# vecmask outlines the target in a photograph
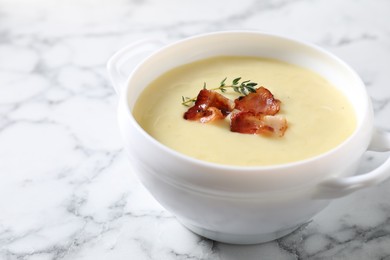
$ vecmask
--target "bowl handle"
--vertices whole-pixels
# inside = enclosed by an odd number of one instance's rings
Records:
[[[355,176],[347,177],[331,177],[326,179],[319,183],[316,190],[314,194],[314,199],[327,199],[341,197],[349,194],[357,190],[368,187],[372,186],[381,182],[390,177],[390,156],[385,162],[375,169],[367,173]],[[375,129],[370,145],[368,150],[382,152],[390,151],[390,133],[383,131],[384,130]]]
[[[152,39],[148,39],[146,40],[141,40],[134,43],[123,48],[115,53],[109,60],[107,64],[107,68],[110,80],[117,94],[120,95],[121,91],[126,85],[128,78],[137,65],[153,52],[165,45],[163,41]]]

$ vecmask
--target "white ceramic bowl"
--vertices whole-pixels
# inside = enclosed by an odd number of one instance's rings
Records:
[[[150,192],[165,208],[177,216],[178,220],[191,230],[203,236],[222,242],[241,244],[259,243],[275,239],[287,234],[306,222],[322,209],[334,198],[346,195],[355,190],[381,182],[390,175],[390,159],[376,169],[363,175],[354,176],[362,155],[368,148],[383,151],[390,150],[390,136],[373,128],[373,110],[363,82],[353,70],[338,58],[320,48],[307,43],[278,36],[256,32],[219,32],[194,37],[177,42],[161,48],[161,44],[153,41],[144,41],[127,47],[115,54],[108,63],[108,70],[115,88],[120,96],[118,112],[119,123],[125,146],[135,173]],[[328,152],[309,159],[286,164],[262,167],[240,167],[221,165],[198,160],[179,153],[161,144],[143,130],[133,117],[132,110],[139,95],[150,82],[166,71],[183,64],[217,55],[237,55],[271,57],[311,69],[328,79],[346,95],[355,109],[357,120],[357,127],[351,136],[341,144]]]

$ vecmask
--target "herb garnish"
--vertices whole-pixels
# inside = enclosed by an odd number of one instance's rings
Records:
[[[224,93],[227,91],[227,88],[231,88],[236,92],[245,96],[249,94],[249,93],[253,93],[256,92],[255,86],[258,84],[249,80],[242,81],[240,84],[241,77],[235,78],[232,82],[232,83],[227,85],[226,83],[227,77],[226,77],[220,82],[220,86],[216,88],[208,89],[211,90],[218,90]],[[197,97],[191,98],[182,96],[182,105],[187,106],[189,107],[192,103],[196,101]],[[204,83],[203,89],[207,89],[206,87],[206,83]]]

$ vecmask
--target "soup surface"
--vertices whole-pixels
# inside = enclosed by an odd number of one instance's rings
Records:
[[[271,165],[292,162],[315,156],[330,150],[342,142],[354,131],[356,124],[355,112],[346,97],[325,79],[316,73],[304,68],[277,60],[265,58],[224,56],[211,58],[180,66],[163,74],[151,83],[140,95],[133,110],[133,114],[140,125],[152,136],[163,144],[179,152],[198,159],[221,164],[247,166]],[[226,84],[238,77],[258,83],[258,87],[263,86],[270,90],[276,98],[281,101],[281,109],[279,115],[285,116],[288,122],[288,128],[283,137],[269,137],[231,132],[228,119],[204,124],[198,122],[183,120],[183,113],[189,108],[182,105],[182,96],[196,97],[206,81],[208,89],[219,87],[220,81],[226,77]],[[234,100],[239,94],[229,90],[224,95]]]

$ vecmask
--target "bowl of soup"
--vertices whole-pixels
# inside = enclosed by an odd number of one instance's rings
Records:
[[[257,32],[229,31],[199,35],[166,45],[157,41],[145,41],[130,45],[117,52],[108,62],[108,70],[113,84],[119,96],[118,121],[125,148],[133,171],[152,195],[186,227],[199,235],[218,241],[237,244],[254,244],[273,240],[292,232],[322,210],[335,198],[344,196],[356,190],[376,184],[387,178],[390,173],[390,160],[368,173],[355,176],[361,156],[368,150],[388,151],[390,147],[390,138],[388,134],[375,128],[373,124],[373,109],[364,84],[357,74],[345,63],[330,53],[309,43],[276,35]],[[235,131],[231,124],[238,121],[238,114],[248,112],[238,110],[240,103],[259,92],[260,87],[266,88],[278,103],[277,115],[251,114],[251,118],[283,119],[286,123],[282,134],[273,134],[274,128],[267,125],[264,129],[272,134],[245,133]],[[200,120],[186,120],[186,112],[197,104],[201,91],[227,99],[232,105],[231,110],[219,109],[224,115],[218,120],[207,122]],[[204,105],[199,103],[196,112],[203,112]]]

